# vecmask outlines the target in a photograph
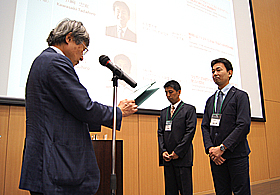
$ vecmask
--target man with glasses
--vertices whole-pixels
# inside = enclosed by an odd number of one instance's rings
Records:
[[[65,19],[56,28],[51,31],[47,40],[49,47],[40,54],[34,61],[30,70],[26,86],[26,135],[20,183],[19,189],[29,190],[31,194],[94,194],[98,189],[100,178],[100,174],[89,133],[89,130],[100,131],[101,125],[112,127],[113,108],[91,100],[86,90],[80,82],[74,68],[83,58],[88,49],[89,41],[89,35],[82,23],[73,20]],[[122,100],[118,106],[117,111],[117,129],[120,129],[122,117],[129,116],[138,110],[133,100]]]

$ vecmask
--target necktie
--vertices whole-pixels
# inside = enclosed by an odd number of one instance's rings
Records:
[[[223,99],[223,95],[222,91],[219,91],[218,96],[216,109],[216,113],[220,113],[220,111]]]
[[[175,110],[175,106],[172,106],[171,108],[170,115],[171,113],[171,117],[172,117]]]

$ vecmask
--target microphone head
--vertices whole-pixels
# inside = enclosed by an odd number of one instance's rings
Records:
[[[109,57],[105,55],[101,55],[99,58],[99,61],[101,65],[106,66],[107,66],[108,61],[110,61],[110,58]]]

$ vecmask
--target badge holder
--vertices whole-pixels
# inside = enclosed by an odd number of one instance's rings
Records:
[[[213,113],[211,117],[211,119],[210,126],[214,126],[218,127],[219,126],[222,114],[215,114]]]

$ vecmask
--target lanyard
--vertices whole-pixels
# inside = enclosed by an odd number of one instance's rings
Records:
[[[213,115],[215,112],[216,104],[218,95],[216,96],[215,94],[215,98],[213,110]],[[220,108],[220,112],[219,112],[221,115],[222,106],[225,99],[226,98],[223,98]]]
[[[171,122],[175,116],[182,106],[183,106],[184,102],[183,101],[180,107],[179,107],[173,115],[171,119]],[[166,122],[168,120],[169,108],[168,109],[166,115]]]

